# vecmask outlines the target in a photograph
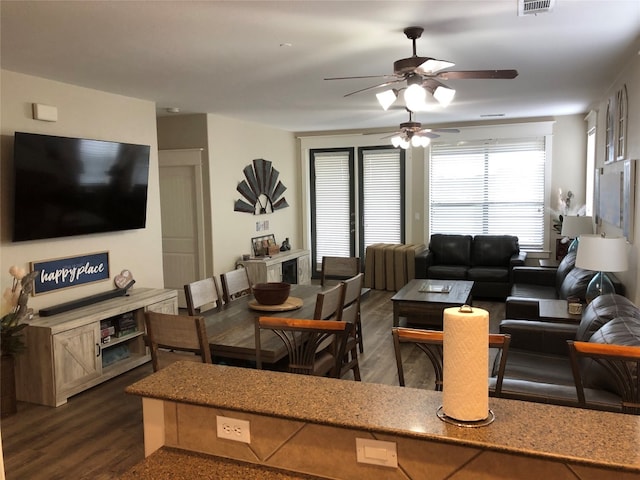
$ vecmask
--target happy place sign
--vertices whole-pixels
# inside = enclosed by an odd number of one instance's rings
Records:
[[[41,261],[31,262],[31,271],[37,270],[39,272],[34,281],[34,294],[38,294],[99,281],[109,279],[109,265],[108,252],[101,252],[80,256],[63,258]]]

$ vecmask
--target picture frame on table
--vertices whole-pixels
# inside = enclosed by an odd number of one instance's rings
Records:
[[[252,250],[255,257],[261,257],[269,255],[274,251],[274,247],[277,247],[274,234],[265,235],[252,238]]]

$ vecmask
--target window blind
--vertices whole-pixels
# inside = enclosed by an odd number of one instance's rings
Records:
[[[518,236],[521,248],[528,250],[542,250],[544,245],[545,137],[509,139],[470,142],[460,145],[432,145],[429,174],[429,233],[490,234],[510,234]]]
[[[321,265],[323,256],[351,256],[351,240],[350,227],[352,179],[352,153],[348,150],[340,151],[312,151],[313,197],[312,202],[314,206],[312,210],[314,218],[313,224],[315,243],[315,257],[317,267]]]
[[[402,243],[404,238],[404,169],[403,156],[399,149],[391,148],[364,148],[360,150],[362,174],[363,242],[362,251],[365,251],[367,246],[376,243]]]

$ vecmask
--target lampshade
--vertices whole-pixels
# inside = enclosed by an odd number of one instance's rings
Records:
[[[580,268],[596,271],[611,272],[617,272],[626,271],[628,267],[626,239],[622,237],[606,237],[598,235],[591,235],[581,234],[576,258],[575,265]]]
[[[379,93],[376,96],[380,104],[385,111],[394,103],[397,98],[397,91],[394,89],[390,89]]]
[[[574,252],[578,250],[580,239],[580,235],[585,234],[594,234],[594,227],[592,217],[588,216],[564,216],[563,218],[561,235],[574,239],[567,250],[569,252]]]
[[[591,302],[595,298],[600,295],[611,293],[615,293],[615,289],[611,281],[604,272],[618,272],[627,270],[628,266],[627,259],[627,255],[626,240],[621,237],[606,237],[598,235],[583,235],[580,236],[580,241],[577,252],[575,265],[580,268],[598,271],[593,277],[589,283],[586,290],[585,295],[587,302]]]
[[[594,232],[593,218],[590,216],[564,216],[563,218],[561,235],[571,238],[576,238],[583,234],[593,234]]]
[[[438,101],[441,106],[445,107],[449,105],[452,101],[455,95],[456,90],[446,87],[442,86],[438,86],[435,90],[433,94],[434,98]]]

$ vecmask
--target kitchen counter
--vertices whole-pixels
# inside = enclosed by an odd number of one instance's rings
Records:
[[[369,433],[375,438],[408,438],[462,447],[472,447],[477,450],[503,453],[577,465],[622,470],[640,474],[640,451],[637,447],[640,436],[640,417],[636,416],[495,398],[489,398],[489,405],[496,418],[490,426],[476,428],[459,427],[443,422],[435,414],[442,401],[441,392],[307,376],[226,366],[179,362],[128,387],[128,393],[177,405],[188,405],[276,418]]]

